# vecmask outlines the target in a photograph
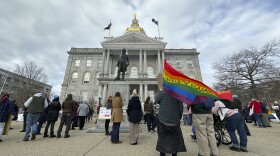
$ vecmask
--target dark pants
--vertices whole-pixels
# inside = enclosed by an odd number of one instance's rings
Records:
[[[105,132],[106,134],[109,133],[109,127],[110,119],[106,119],[105,122]]]
[[[39,122],[39,124],[37,126],[37,134],[40,134],[43,123],[44,122]]]
[[[66,124],[65,136],[66,135],[70,134],[69,133],[70,127],[71,127],[72,117],[72,113],[63,113],[61,119],[58,131],[57,130],[57,135],[61,135],[61,132],[63,128],[63,125]]]
[[[25,131],[26,125],[26,123],[27,113],[24,113],[23,118],[24,122],[23,120],[23,131]]]
[[[156,121],[155,122],[155,117],[153,113],[146,113],[147,123],[147,125],[148,131],[153,130],[154,130]]]
[[[72,120],[72,129],[74,129],[74,127],[78,127],[78,117],[74,117]]]
[[[50,134],[51,136],[54,135],[54,126],[56,121],[47,121],[46,127],[45,128],[44,135],[47,135],[48,133],[49,126],[51,125],[50,130]]]
[[[118,122],[117,123],[113,123],[112,131],[111,138],[111,142],[115,143],[119,142],[119,132],[120,124],[122,123]]]
[[[86,116],[79,116],[79,129],[83,129],[85,122],[85,120]]]

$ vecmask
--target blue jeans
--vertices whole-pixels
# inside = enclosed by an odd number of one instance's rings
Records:
[[[117,123],[113,123],[112,131],[111,136],[111,142],[115,143],[119,142],[119,132],[120,124],[122,123],[118,122]]]
[[[27,115],[26,122],[26,126],[25,130],[26,130],[25,134],[25,138],[29,139],[28,138],[30,137],[31,127],[32,129],[32,134],[36,134],[37,132],[37,123],[41,113],[28,113]]]
[[[263,113],[258,113],[254,114],[259,127],[266,127],[266,125],[263,119],[262,114]]]
[[[225,118],[226,124],[225,126],[229,134],[234,147],[243,149],[247,149],[247,137],[246,132],[244,126],[244,122],[245,122],[242,116],[238,113],[236,113],[229,117],[227,117]],[[235,134],[236,129],[240,138],[240,143],[239,145],[238,140]]]

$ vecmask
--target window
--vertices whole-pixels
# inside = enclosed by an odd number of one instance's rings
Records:
[[[101,68],[102,66],[102,59],[98,59],[98,68]]]
[[[153,67],[147,67],[147,70],[148,78],[153,78],[154,76]]]
[[[87,98],[88,92],[81,92],[81,97],[83,101],[87,101]]]
[[[86,62],[86,66],[89,67],[91,67],[92,61],[93,60],[87,60]]]
[[[130,78],[137,78],[138,76],[138,74],[137,67],[131,67],[130,70]]]
[[[193,68],[193,64],[192,63],[188,63],[188,68]]]
[[[80,65],[80,60],[75,60],[75,67],[79,67]]]
[[[147,95],[148,94],[149,97],[150,95],[150,100],[153,101],[154,99],[154,91],[148,91]]]
[[[84,81],[82,82],[86,84],[87,83],[89,83],[90,77],[90,73],[88,72],[86,72],[84,76]]]
[[[181,67],[181,62],[182,61],[178,60],[176,62],[176,67]]]
[[[98,90],[94,90],[93,93],[94,96],[97,97],[98,97]]]
[[[77,82],[78,77],[78,73],[76,72],[75,71],[72,75],[71,83],[74,84],[78,83]]]
[[[99,78],[99,74],[101,73],[96,73],[95,80],[95,84],[99,84],[99,81],[96,79]]]

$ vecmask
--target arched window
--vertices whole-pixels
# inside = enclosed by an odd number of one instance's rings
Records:
[[[72,75],[71,83],[74,84],[78,83],[77,82],[78,76],[78,72],[74,72]]]
[[[99,81],[96,79],[99,78],[99,74],[101,73],[96,73],[95,78],[95,84],[99,84]]]
[[[131,67],[130,70],[130,78],[137,78],[138,76],[138,74],[137,67],[133,66],[135,67]]]
[[[147,66],[147,70],[148,78],[153,78],[154,76],[153,67],[149,66],[148,68]]]
[[[91,73],[87,72],[84,74],[84,78],[83,83],[86,83],[84,84],[89,83],[90,79],[90,74]]]

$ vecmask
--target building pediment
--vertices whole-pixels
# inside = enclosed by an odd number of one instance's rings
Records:
[[[102,42],[102,46],[111,45],[119,45],[128,44],[132,44],[139,45],[137,44],[146,45],[158,45],[165,46],[166,44],[166,42],[162,42],[162,41],[155,38],[152,38],[144,34],[139,33],[135,32],[130,32],[118,37],[116,37],[108,38],[107,40]]]

